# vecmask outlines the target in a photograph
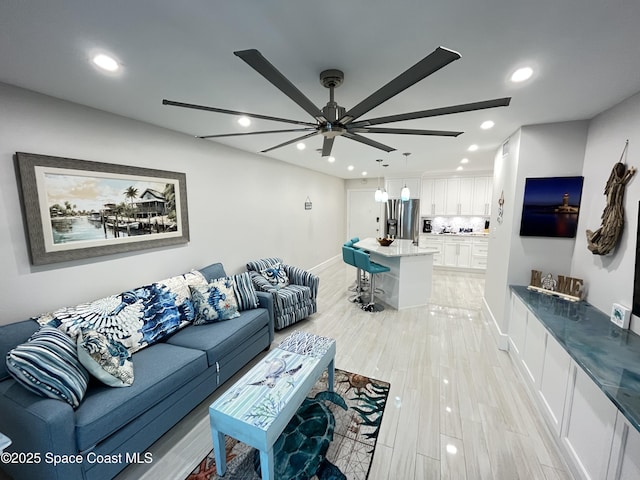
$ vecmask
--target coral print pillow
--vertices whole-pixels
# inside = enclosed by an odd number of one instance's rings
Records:
[[[271,284],[277,288],[281,288],[289,285],[289,279],[281,264],[277,263],[273,265],[260,271],[261,275],[268,280]]]
[[[209,283],[207,287],[195,286],[190,286],[192,299],[195,309],[195,316],[194,325],[199,325],[231,319],[239,316],[238,305],[234,292],[234,283],[232,278],[222,278]]]

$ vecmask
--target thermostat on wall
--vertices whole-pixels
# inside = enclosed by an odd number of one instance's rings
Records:
[[[611,316],[611,321],[618,326],[624,329],[629,328],[630,316],[630,308],[614,303],[613,306]]]

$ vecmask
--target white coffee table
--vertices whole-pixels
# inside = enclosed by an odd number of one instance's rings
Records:
[[[274,467],[273,446],[282,432],[325,369],[328,370],[328,389],[333,392],[334,372],[334,361],[336,350],[335,340],[304,332],[296,331],[290,335],[212,404],[209,409],[214,451],[218,474],[222,476],[226,471],[226,457],[224,435],[229,435],[259,450],[263,480],[274,479]]]

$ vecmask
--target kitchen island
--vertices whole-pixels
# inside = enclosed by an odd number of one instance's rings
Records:
[[[413,244],[411,240],[397,239],[389,246],[381,246],[375,238],[367,238],[355,243],[354,247],[364,249],[370,253],[371,261],[389,267],[390,271],[379,275],[376,279],[377,286],[385,291],[375,296],[389,306],[398,310],[407,308],[427,305],[431,297],[433,262],[433,255],[438,253],[438,249],[420,247]]]

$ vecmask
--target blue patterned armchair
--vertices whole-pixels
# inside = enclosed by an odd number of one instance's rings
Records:
[[[283,264],[282,259],[275,257],[271,257],[249,262],[246,265],[256,290],[271,293],[274,305],[275,329],[280,330],[305,318],[317,311],[317,306],[316,302],[319,282],[318,276],[294,266]]]

